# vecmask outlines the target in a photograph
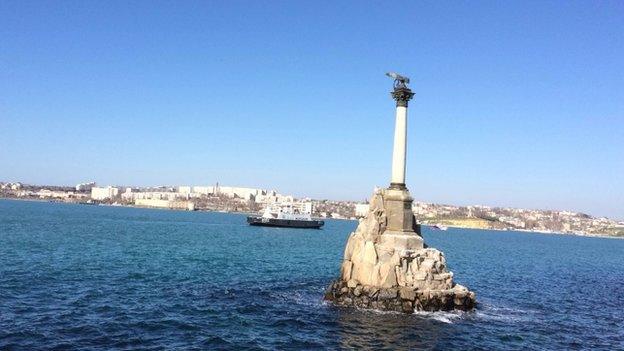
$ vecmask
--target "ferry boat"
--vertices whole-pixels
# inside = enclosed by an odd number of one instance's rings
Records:
[[[324,225],[324,221],[320,220],[311,219],[312,207],[312,203],[308,202],[302,202],[300,203],[276,203],[268,204],[263,213],[262,216],[247,216],[248,225],[257,226],[287,227],[296,228],[310,228],[319,229]]]

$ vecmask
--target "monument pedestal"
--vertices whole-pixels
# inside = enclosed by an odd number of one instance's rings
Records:
[[[406,188],[400,189],[395,189],[391,187],[383,191],[384,207],[387,213],[388,219],[387,230],[396,233],[415,233],[415,226],[414,217],[412,211],[412,204],[413,200]]]
[[[425,246],[411,208],[412,200],[407,189],[379,189],[372,195],[368,215],[361,220],[357,228],[348,238],[341,268],[341,277],[331,284],[325,294],[325,299],[340,305],[411,313],[420,310],[430,311],[459,309],[464,310],[472,309],[475,304],[475,294],[464,287],[453,282],[453,274],[447,271],[444,255],[440,251]]]

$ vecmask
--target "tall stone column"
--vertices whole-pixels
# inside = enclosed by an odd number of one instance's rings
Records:
[[[400,86],[395,86],[392,96],[396,101],[396,114],[394,140],[392,164],[391,188],[396,189],[405,189],[406,158],[407,126],[407,113],[408,101],[413,97],[414,93],[404,85]]]
[[[389,188],[386,192],[385,203],[388,210],[388,229],[390,234],[413,233],[415,225],[413,218],[412,207],[412,199],[405,184],[407,140],[407,109],[409,100],[413,97],[414,93],[407,86],[409,79],[398,75],[399,79],[395,77],[394,88],[391,94],[392,98],[396,101],[396,112],[392,167],[391,183]]]

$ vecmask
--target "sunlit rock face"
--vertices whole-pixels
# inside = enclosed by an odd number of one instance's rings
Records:
[[[411,208],[412,200],[407,189],[379,189],[372,195],[368,215],[361,220],[356,230],[350,234],[345,249],[340,278],[332,283],[326,291],[325,299],[340,305],[411,313],[420,310],[430,311],[459,309],[464,310],[472,309],[475,304],[475,294],[464,287],[453,282],[453,273],[447,270],[446,261],[443,253],[433,248],[426,247],[420,233],[420,227],[416,223]]]

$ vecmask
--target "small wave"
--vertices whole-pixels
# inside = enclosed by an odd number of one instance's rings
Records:
[[[447,324],[451,324],[455,321],[462,318],[468,312],[460,311],[438,311],[434,312],[426,311],[414,311],[413,316],[420,318],[438,321]],[[383,316],[385,315],[390,316],[401,316],[405,317],[410,316],[403,312],[395,311],[389,311],[357,307],[354,309],[359,312],[366,313]],[[335,307],[336,306],[326,301],[322,301],[321,304],[326,306]],[[351,307],[344,307],[338,306],[339,308],[343,308],[351,310]]]
[[[292,302],[297,305],[312,307],[318,307],[322,305],[323,301],[321,296],[311,293],[307,291],[303,291],[295,290],[296,291],[276,292],[270,292],[268,295],[272,298],[290,302]]]
[[[405,315],[404,313],[396,311],[388,311],[373,309],[364,308],[356,307],[356,310],[362,312],[375,314],[380,315]],[[347,307],[345,308],[349,308],[351,307]]]
[[[522,309],[503,306],[499,306],[483,303],[482,303],[476,311],[476,317],[480,319],[495,321],[510,322],[528,321],[533,319],[533,315],[537,314],[539,311],[528,309]]]
[[[448,312],[442,311],[435,312],[419,311],[415,311],[413,314],[417,316],[435,320],[447,324],[453,324],[456,320],[461,319],[465,312],[459,311]]]

